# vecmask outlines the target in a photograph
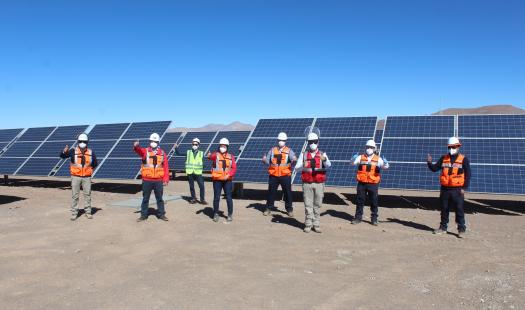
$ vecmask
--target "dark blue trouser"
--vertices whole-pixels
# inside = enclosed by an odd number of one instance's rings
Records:
[[[221,193],[223,190],[226,197],[228,210],[228,216],[232,216],[233,214],[233,205],[232,194],[233,184],[231,180],[229,181],[213,181],[214,197],[213,204],[214,214],[217,214],[219,210],[219,206],[221,195]]]
[[[377,220],[378,216],[378,192],[379,184],[373,184],[363,183],[359,182],[357,186],[356,212],[355,218],[361,220],[363,215],[363,210],[367,195],[371,205],[371,220]]]
[[[277,192],[278,187],[280,184],[284,195],[285,205],[285,209],[288,211],[293,211],[293,201],[291,180],[291,176],[287,176],[277,177],[269,175],[268,184],[268,193],[266,206],[267,208],[274,207],[275,199]]]
[[[458,230],[465,231],[466,229],[464,210],[464,197],[461,193],[461,188],[446,189],[442,188],[440,193],[441,211],[441,221],[440,226],[446,230],[448,226],[449,218],[449,212],[452,207],[455,207],[456,211],[456,215],[455,219],[458,226]]]
[[[198,187],[199,185],[200,196],[200,200],[201,202],[205,200],[205,191],[204,180],[202,175],[192,174],[190,174],[186,176],[188,176],[188,180],[189,184],[191,197],[192,199],[196,199],[195,187],[194,186],[194,181],[197,181]]]
[[[148,217],[148,210],[150,197],[153,190],[154,192],[157,204],[157,216],[161,217],[161,216],[165,215],[165,212],[163,196],[163,181],[143,181],[142,186],[143,196],[143,200],[141,206],[141,213],[142,217]]]

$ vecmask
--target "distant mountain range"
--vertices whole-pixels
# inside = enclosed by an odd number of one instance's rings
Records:
[[[452,115],[475,114],[525,114],[525,110],[511,105],[490,105],[488,106],[483,106],[476,108],[450,108],[433,113],[431,115]],[[194,128],[189,128],[181,127],[171,128],[167,131],[173,132],[201,131],[218,131],[222,130],[226,131],[230,130],[235,131],[250,131],[254,129],[254,125],[242,123],[238,121],[225,125],[221,124],[209,124],[202,127]],[[377,127],[381,130],[384,126],[384,120],[380,120]]]

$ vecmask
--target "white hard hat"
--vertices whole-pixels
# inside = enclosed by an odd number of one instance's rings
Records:
[[[160,136],[156,133],[154,133],[150,135],[150,139],[149,139],[150,141],[159,142],[160,140]]]
[[[366,142],[366,146],[370,146],[371,147],[376,148],[376,144],[374,140],[369,140]]]
[[[284,132],[280,132],[278,135],[278,140],[282,141],[286,141],[288,138],[286,133]]]
[[[461,144],[458,138],[456,137],[450,137],[448,140],[448,146],[461,146]]]
[[[196,142],[200,144],[200,139],[198,138],[194,138],[192,141],[193,142],[191,143]]]
[[[307,140],[310,141],[318,140],[319,138],[319,137],[316,133],[312,132],[308,134]]]
[[[226,138],[221,138],[219,142],[220,145],[225,145],[229,146],[230,143],[228,139]]]
[[[78,136],[78,141],[87,141],[89,140],[87,134],[83,133]]]

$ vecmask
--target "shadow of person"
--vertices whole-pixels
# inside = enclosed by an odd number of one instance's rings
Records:
[[[387,218],[387,220],[383,222],[392,223],[396,223],[404,226],[409,227],[416,229],[430,232],[434,230],[433,228],[428,226],[424,224],[417,223],[412,221],[407,221],[395,218]]]
[[[299,228],[297,229],[302,229],[304,228],[304,224],[296,219],[295,218],[285,217],[279,214],[275,214],[271,216],[273,217],[272,218],[271,222],[275,223],[284,224],[294,227]]]
[[[333,217],[338,218],[351,222],[354,218],[352,215],[346,212],[339,211],[331,209],[328,209],[320,214],[320,216],[324,216],[328,215]]]

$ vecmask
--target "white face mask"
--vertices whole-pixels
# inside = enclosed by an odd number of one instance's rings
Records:
[[[279,141],[278,144],[278,146],[282,148],[283,147],[287,144],[286,143],[285,141]]]
[[[226,147],[220,147],[220,149],[219,149],[221,153],[226,153],[227,149]]]
[[[310,150],[312,151],[316,151],[317,149],[317,144],[313,143],[314,144],[310,144]]]
[[[366,150],[366,154],[370,156],[374,154],[374,149],[368,148]]]
[[[79,146],[82,150],[83,149],[87,147],[87,144],[83,142],[81,142],[80,144],[79,142]]]
[[[158,144],[157,142],[150,142],[151,149],[152,148],[157,148]]]
[[[199,149],[198,148],[198,146],[196,145],[192,145],[192,149],[195,150]]]
[[[455,148],[457,149],[450,148],[449,150],[449,154],[451,155],[455,155],[457,154],[459,149]]]

